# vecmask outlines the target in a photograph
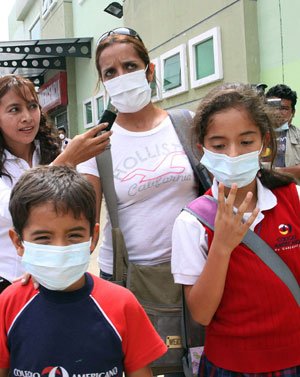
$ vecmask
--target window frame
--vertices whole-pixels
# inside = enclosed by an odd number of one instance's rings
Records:
[[[47,18],[47,17],[50,12],[54,7],[57,4],[58,0],[45,0],[45,1],[42,5],[42,17],[43,19]]]
[[[95,126],[99,122],[100,118],[98,118],[98,112],[97,99],[101,97],[103,97],[104,109],[104,111],[107,107],[108,102],[108,98],[105,91],[100,91],[98,94],[93,97],[93,104],[94,108],[93,113],[94,115],[93,120],[94,118],[94,122]]]
[[[182,93],[188,91],[188,82],[187,69],[186,48],[186,44],[182,44],[168,51],[160,56],[161,86],[161,94],[163,99],[171,97]],[[181,76],[181,84],[179,87],[169,90],[165,91],[163,83],[164,81],[164,62],[169,58],[179,53],[180,58]]]
[[[30,40],[34,40],[32,39],[31,38],[31,32],[37,23],[40,22],[40,15],[38,14],[35,18],[31,25],[30,25],[28,29],[29,35]],[[40,36],[41,34],[41,27],[40,29]],[[40,39],[39,37],[38,39]]]
[[[95,123],[95,118],[94,105],[93,101],[94,103],[93,97],[91,97],[87,99],[83,102],[83,113],[84,127],[85,129],[93,127]],[[88,123],[87,122],[86,105],[89,103],[91,103],[92,117],[92,122]]]
[[[162,92],[161,83],[162,85],[161,73],[160,58],[158,57],[151,60],[151,63],[153,63],[155,67],[155,71],[156,85],[157,92],[156,96],[151,97],[151,100],[153,103],[161,100],[162,98]]]
[[[193,38],[188,41],[189,53],[190,77],[190,82],[191,88],[195,88],[200,87],[219,80],[223,79],[223,64],[222,59],[221,36],[221,32],[220,27],[215,27]],[[215,73],[210,75],[203,78],[197,79],[196,58],[196,46],[212,38],[213,40],[213,49],[214,59]]]

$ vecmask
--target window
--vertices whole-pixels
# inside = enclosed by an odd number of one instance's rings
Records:
[[[39,14],[38,16],[33,23],[29,28],[29,33],[31,41],[32,40],[36,40],[40,39],[41,36],[40,31],[40,19]]]
[[[64,112],[59,114],[55,116],[55,124],[57,128],[61,127],[62,125],[66,130],[68,135],[68,124],[67,111]]]
[[[104,92],[100,92],[99,94],[84,101],[83,105],[83,109],[84,127],[87,128],[91,127],[99,123],[99,121],[103,113],[107,106],[107,97]]]
[[[159,58],[156,58],[150,61],[155,65],[155,71],[154,78],[150,84],[151,90],[151,98],[152,102],[155,102],[161,100],[161,78],[160,71]]]
[[[106,107],[106,103],[104,93],[102,92],[95,96],[94,99],[95,119],[97,125]]]
[[[161,56],[161,75],[163,80],[162,91],[162,97],[165,98],[176,95],[183,92],[188,90],[187,79],[186,49],[184,44],[183,44],[175,48],[162,55]]]
[[[223,77],[222,57],[220,27],[216,27],[190,40],[189,41],[189,57],[190,63],[191,85],[192,88],[199,87],[218,80],[222,79]]]
[[[93,104],[93,100],[94,99],[90,98],[83,103],[83,111],[84,123],[84,127],[87,128],[92,127],[94,124],[94,119]]]

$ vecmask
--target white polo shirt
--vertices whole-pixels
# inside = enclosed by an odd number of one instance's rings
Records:
[[[6,176],[2,176],[0,179],[0,276],[12,282],[15,279],[24,273],[24,269],[21,263],[21,259],[17,254],[16,250],[11,241],[8,234],[8,230],[13,227],[10,213],[8,209],[11,190],[21,175],[30,168],[29,164],[24,160],[13,155],[9,151],[5,150],[6,161],[4,166],[6,171],[12,176],[12,181]],[[38,166],[40,159],[40,146],[38,141],[35,141],[35,150],[33,154],[32,163],[33,167]]]

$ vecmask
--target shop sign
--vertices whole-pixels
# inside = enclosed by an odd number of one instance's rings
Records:
[[[39,101],[44,112],[50,112],[62,105],[68,105],[67,88],[67,76],[66,72],[60,72],[42,86],[40,88],[38,92]]]

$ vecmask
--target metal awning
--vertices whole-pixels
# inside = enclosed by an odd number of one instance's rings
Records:
[[[76,57],[91,58],[91,42],[92,38],[65,38],[61,39],[50,39],[34,40],[12,41],[0,42],[0,75],[13,74],[17,74],[29,78],[37,86],[44,84],[44,76],[46,72],[52,69],[63,71],[66,70],[66,57]]]

